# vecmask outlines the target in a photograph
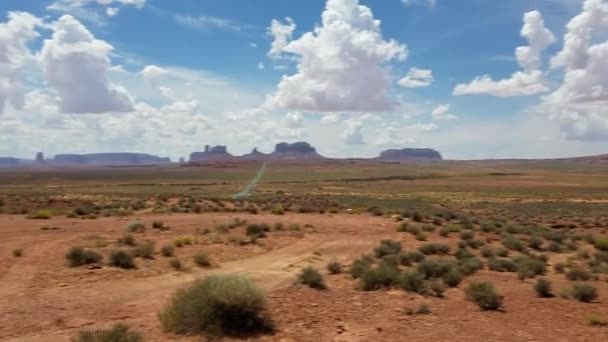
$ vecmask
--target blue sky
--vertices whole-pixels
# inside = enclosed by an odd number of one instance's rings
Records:
[[[307,140],[326,156],[375,156],[381,149],[401,147],[433,147],[449,158],[557,157],[608,152],[608,64],[602,52],[608,50],[608,0],[529,0],[501,1],[479,0],[236,0],[172,1],[150,0],[11,0],[0,2],[0,77],[9,80],[0,90],[0,156],[32,157],[37,150],[52,154],[115,151],[147,152],[178,158],[209,144],[226,144],[233,153],[245,153],[255,146],[267,151],[277,142]],[[582,45],[571,44],[586,29]]]

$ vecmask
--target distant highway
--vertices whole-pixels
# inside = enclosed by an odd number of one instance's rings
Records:
[[[257,184],[264,174],[266,169],[266,162],[264,162],[261,167],[258,171],[256,175],[247,185],[243,190],[233,196],[234,199],[240,199],[248,197],[253,190],[257,185]]]

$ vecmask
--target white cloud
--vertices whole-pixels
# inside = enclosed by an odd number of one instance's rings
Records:
[[[299,38],[291,41],[282,49],[283,53],[294,55],[298,62],[296,74],[282,77],[276,93],[268,97],[266,107],[273,108],[320,112],[345,111],[349,112],[386,111],[392,108],[393,104],[388,97],[392,82],[390,72],[386,64],[391,61],[405,59],[407,55],[407,47],[394,40],[386,40],[381,36],[380,21],[375,19],[370,8],[360,5],[358,0],[327,0],[326,7],[322,15],[322,24]]]
[[[22,107],[24,102],[23,85],[23,81],[24,77],[23,72],[27,61],[31,56],[30,51],[27,44],[39,35],[35,28],[43,24],[42,20],[28,13],[20,12],[9,12],[7,23],[0,23],[0,114],[2,114],[6,103],[10,101],[11,105],[18,109]]]
[[[564,67],[564,76],[562,84],[552,93],[543,98],[543,103],[539,106],[540,110],[559,122],[563,133],[567,139],[586,141],[608,140],[608,84],[608,39],[602,42],[594,43],[598,38],[605,37],[605,30],[608,26],[608,1],[602,0],[586,0],[583,4],[582,12],[569,21],[565,35],[563,48],[552,59],[552,68]]]
[[[242,25],[230,19],[203,15],[194,17],[185,15],[173,15],[176,22],[184,26],[200,31],[204,32],[217,29],[227,31],[235,31],[237,32],[243,29]]]
[[[432,112],[431,115],[434,120],[453,120],[457,118],[457,116],[451,113],[450,112],[450,105],[448,104],[438,105]]]
[[[523,72],[515,72],[510,78],[496,81],[488,75],[477,77],[468,84],[458,84],[453,91],[453,95],[462,95],[487,94],[499,97],[528,96],[544,93],[550,89],[543,84],[543,76],[541,71],[535,70],[529,73]]]
[[[107,74],[111,64],[110,55],[114,47],[104,41],[96,39],[81,23],[69,15],[64,15],[52,25],[53,31],[52,39],[45,39],[40,56],[46,80],[51,87],[56,90],[60,98],[60,107],[62,111],[69,113],[89,113],[128,112],[133,109],[131,98],[125,90],[112,84],[108,79]]]
[[[108,7],[106,10],[106,15],[112,17],[112,16],[116,16],[120,11],[120,8],[116,7]]]
[[[166,69],[159,67],[155,65],[149,65],[142,69],[140,73],[144,79],[148,82],[155,82],[160,78],[163,76],[167,75],[169,73]]]
[[[283,121],[286,128],[295,129],[304,127],[303,126],[303,116],[298,112],[290,112],[288,113],[287,113]]]
[[[365,144],[364,137],[362,131],[363,127],[363,123],[361,121],[353,120],[348,120],[346,124],[345,130],[342,132],[341,136],[344,142],[349,145],[360,145]]]
[[[268,29],[268,33],[273,37],[273,41],[269,50],[268,55],[273,58],[280,58],[283,53],[285,48],[289,42],[292,38],[293,33],[296,28],[295,24],[290,17],[285,18],[285,23],[281,23],[279,20],[273,19],[269,28]]]
[[[324,125],[329,125],[334,124],[340,122],[341,118],[341,114],[339,113],[327,113],[323,115],[320,120],[320,123]]]
[[[257,69],[260,70],[264,70],[265,68],[265,66],[263,62],[259,62],[257,65]]]
[[[63,13],[70,14],[80,19],[100,25],[105,24],[104,14],[108,17],[116,16],[120,11],[120,7],[131,6],[141,10],[146,4],[146,0],[55,0],[47,8],[48,10]]]
[[[422,69],[412,67],[408,72],[405,77],[398,81],[398,84],[403,87],[410,88],[428,87],[433,81],[432,70]]]
[[[434,8],[437,4],[437,0],[401,0],[401,3],[407,6],[418,5],[425,5],[429,7]]]
[[[530,45],[517,47],[515,54],[519,65],[526,71],[538,70],[542,65],[541,54],[546,48],[555,42],[555,38],[551,31],[546,28],[541,13],[537,11],[532,11],[524,14],[524,24],[521,31],[521,36],[527,39]]]
[[[452,95],[462,95],[485,94],[501,97],[524,96],[530,96],[545,93],[550,89],[544,84],[543,77],[543,73],[538,69],[542,65],[541,55],[544,50],[556,40],[553,35],[545,26],[541,13],[537,11],[532,11],[524,14],[523,20],[524,24],[521,31],[521,35],[528,41],[528,46],[521,46],[516,48],[515,53],[518,63],[523,69],[512,74],[510,78],[499,80],[494,80],[488,75],[478,76],[473,81],[468,84],[457,84]]]

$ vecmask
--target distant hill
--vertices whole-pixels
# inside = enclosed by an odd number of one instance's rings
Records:
[[[135,153],[99,153],[95,154],[60,154],[49,160],[46,162],[52,165],[61,165],[105,166],[142,165],[152,165],[167,164],[172,163],[170,159],[147,154]]]
[[[443,160],[441,154],[437,151],[433,149],[423,148],[405,148],[403,149],[392,149],[386,150],[381,152],[379,157],[376,158],[377,160],[394,162],[407,161],[426,161]]]

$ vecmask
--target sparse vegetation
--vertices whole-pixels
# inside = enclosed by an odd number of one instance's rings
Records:
[[[271,320],[266,314],[266,299],[264,293],[245,277],[232,275],[214,275],[195,281],[192,285],[177,291],[168,306],[159,313],[159,318],[164,329],[179,334],[204,334],[214,336],[246,336],[257,333],[271,331],[273,327]]]
[[[587,284],[575,284],[572,288],[571,293],[571,297],[581,302],[588,303],[594,301],[598,297],[598,293],[597,288],[591,285]]]
[[[318,289],[326,289],[327,287],[320,272],[313,267],[309,266],[302,269],[302,270],[298,276],[297,281],[298,284],[305,285],[311,288]]]
[[[502,297],[496,290],[493,284],[486,282],[476,282],[470,284],[467,288],[465,292],[468,300],[473,302],[479,306],[483,310],[499,310],[502,306]]]
[[[330,274],[338,274],[342,272],[342,266],[337,260],[333,260],[329,262],[326,267],[327,269]]]
[[[174,256],[174,252],[175,248],[171,245],[164,245],[161,249],[161,255],[165,257],[170,257]]]
[[[96,252],[79,247],[71,247],[67,253],[65,257],[67,260],[70,267],[76,267],[88,264],[98,263],[102,260],[102,256]]]
[[[127,269],[131,269],[135,268],[134,258],[132,254],[126,251],[122,250],[114,250],[110,255],[110,265],[116,267]]]
[[[129,326],[119,323],[108,329],[90,330],[86,329],[79,332],[76,338],[71,341],[75,342],[143,342],[144,338],[138,333],[131,330]]]
[[[551,282],[545,278],[539,278],[536,282],[534,286],[534,289],[538,297],[543,298],[549,298],[553,297]]]
[[[209,267],[211,266],[211,262],[210,258],[208,254],[203,252],[197,252],[193,257],[194,262],[197,266],[202,267]]]

